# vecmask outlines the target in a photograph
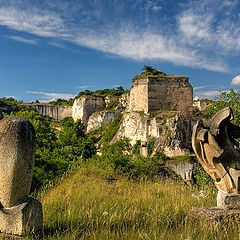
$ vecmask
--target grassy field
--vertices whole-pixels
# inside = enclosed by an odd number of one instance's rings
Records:
[[[114,184],[109,184],[106,180],[103,170],[92,167],[90,168],[82,167],[69,174],[69,176],[62,179],[58,185],[40,193],[39,198],[43,205],[44,219],[44,235],[43,239],[86,239],[101,240],[108,239],[112,240],[119,239],[127,239],[131,240],[144,239],[182,239],[186,240],[199,239],[214,239],[218,240],[225,239],[239,239],[238,223],[234,223],[230,226],[218,225],[213,228],[198,222],[190,221],[186,223],[185,219],[190,210],[193,206],[216,205],[216,195],[210,190],[205,192],[205,197],[196,198],[199,192],[197,189],[178,183],[169,181],[161,182],[151,182],[147,181],[135,182],[130,181],[124,178],[119,178]]]

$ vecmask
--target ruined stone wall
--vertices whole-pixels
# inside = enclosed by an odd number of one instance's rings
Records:
[[[84,97],[80,97],[80,98],[75,100],[73,106],[72,116],[74,120],[75,121],[79,119],[81,119],[85,126],[87,127],[87,124],[88,120],[92,113],[103,110],[106,106],[106,104],[105,99],[101,97],[85,96]]]
[[[192,86],[188,82],[188,78],[186,77],[167,76],[160,78],[162,79],[149,77],[148,80],[148,112],[154,112],[163,109],[173,109],[181,112],[181,115],[188,119],[191,117],[193,100],[193,90]]]
[[[21,107],[30,109],[34,109],[38,112],[39,112],[41,116],[47,116],[52,118],[58,121],[62,121],[61,120],[66,117],[71,117],[72,115],[72,106],[59,106],[45,105],[37,104],[35,105],[22,105]]]
[[[130,94],[129,102],[128,107],[128,111],[143,111],[146,113],[148,113],[148,81],[145,80],[147,79],[136,79],[131,89]]]
[[[132,86],[130,94],[129,111],[143,111],[146,113],[154,112],[163,109],[174,109],[180,111],[182,115],[188,119],[192,118],[191,117],[192,108],[193,88],[189,83],[187,77],[177,76],[162,76],[161,78],[157,77],[147,77],[143,79],[137,79]]]

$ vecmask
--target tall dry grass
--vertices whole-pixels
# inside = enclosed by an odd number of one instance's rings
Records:
[[[44,239],[95,239],[100,240],[109,239],[113,240],[118,239],[170,239],[182,239],[186,240],[197,239],[239,239],[238,222],[234,223],[230,226],[219,225],[213,228],[195,221],[185,221],[186,217],[193,206],[216,205],[216,196],[210,191],[205,191],[205,197],[197,199],[193,194],[198,195],[198,190],[185,185],[170,181],[160,182],[154,182],[144,181],[136,182],[130,181],[124,178],[120,178],[113,184],[107,183],[103,169],[82,167],[63,179],[59,185],[42,193],[40,197],[43,205],[44,221]]]

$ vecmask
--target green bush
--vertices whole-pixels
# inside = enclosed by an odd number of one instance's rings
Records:
[[[27,109],[16,112],[12,112],[10,115],[4,114],[5,117],[18,117],[30,121],[34,127],[36,135],[36,145],[35,164],[33,176],[32,190],[38,189],[42,186],[53,180],[57,176],[61,175],[65,172],[72,166],[78,162],[91,157],[97,152],[93,141],[91,138],[87,138],[83,130],[84,127],[80,120],[74,123],[73,118],[66,118],[62,120],[60,124],[62,129],[57,137],[55,128],[51,127],[51,119],[47,117],[43,117],[37,112],[33,110],[25,110]]]
[[[75,99],[79,98],[83,96],[87,96],[104,97],[108,96],[111,97],[119,97],[125,93],[127,93],[130,91],[127,89],[125,89],[121,86],[120,86],[115,89],[108,89],[92,91],[88,90],[82,91],[75,97]]]
[[[111,110],[115,109],[118,105],[118,101],[113,101],[109,102],[110,103],[106,106],[106,110]]]
[[[228,106],[230,106],[232,109],[234,116],[232,123],[238,126],[240,126],[240,91],[238,90],[229,89],[231,90],[229,92],[225,91],[220,91],[220,93],[216,98],[216,102],[215,102],[211,105],[204,111],[203,112],[203,117],[207,119],[208,120],[209,119],[215,114],[222,109]]]
[[[122,115],[123,114],[119,113],[115,116],[117,117],[113,120],[113,122],[106,126],[106,127],[103,132],[102,139],[101,137],[100,143],[105,144],[109,144],[113,138],[116,134],[119,129],[122,118]]]
[[[74,102],[74,99],[70,98],[69,100],[63,99],[57,99],[56,101],[52,101],[48,103],[55,106],[72,106]]]
[[[210,187],[214,189],[215,188],[214,181],[210,176],[211,175],[207,174],[205,170],[198,164],[194,164],[193,173],[194,178],[195,182],[196,185],[201,188],[208,187]]]

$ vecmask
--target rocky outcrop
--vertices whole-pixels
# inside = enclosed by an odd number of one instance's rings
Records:
[[[41,116],[47,116],[52,118],[58,121],[60,121],[64,118],[67,117],[71,117],[72,115],[72,106],[59,106],[47,105],[39,104],[36,104],[32,105],[22,105],[21,107],[23,108],[34,109],[38,112],[39,112]]]
[[[152,138],[156,139],[155,140],[155,151],[160,151],[164,152],[168,156],[175,156],[189,154],[189,150],[187,148],[190,142],[189,126],[188,121],[185,120],[178,111],[161,111],[156,113],[156,116],[152,117],[142,112],[131,111],[133,112],[126,112],[124,113],[121,125],[117,133],[112,142],[116,141],[123,137],[129,138],[132,145],[136,143],[140,139],[142,143],[147,142]]]
[[[87,123],[90,116],[95,112],[103,110],[106,106],[106,103],[104,98],[102,97],[85,96],[83,96],[85,97],[80,97],[80,98],[75,100],[73,106],[72,112],[72,116],[74,120],[75,121],[79,119],[81,119],[85,126],[87,127]]]
[[[96,112],[91,115],[88,120],[87,127],[87,132],[88,132],[92,131],[101,127],[103,127],[112,122],[115,118],[117,114],[123,111],[123,108],[119,107],[118,107],[113,111],[104,111]]]
[[[193,103],[193,107],[197,107],[200,111],[203,111],[207,109],[208,107],[209,106],[213,104],[215,102],[212,100],[195,100]]]
[[[169,161],[169,162],[165,164],[165,168],[166,167],[170,169],[176,174],[181,176],[181,177],[185,182],[190,181],[192,180],[194,164],[193,162],[179,161],[181,162],[173,162]]]

